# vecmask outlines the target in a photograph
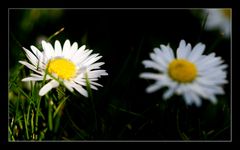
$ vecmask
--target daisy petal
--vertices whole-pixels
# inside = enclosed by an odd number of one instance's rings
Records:
[[[149,86],[148,88],[147,86],[146,92],[148,93],[152,93],[162,88],[163,86],[164,85],[160,82],[158,82],[154,83],[154,84]]]
[[[162,50],[167,61],[168,62],[169,62],[173,59],[174,59],[173,51],[172,50],[169,46],[161,45],[160,44],[161,50]]]
[[[176,89],[176,85],[175,87],[171,87],[164,93],[163,98],[163,99],[167,100],[168,99],[172,96]]]
[[[72,57],[72,61],[76,63],[77,64],[79,64],[84,61],[84,60],[88,58],[88,57],[92,52],[92,50],[87,50],[82,53],[76,54]]]
[[[90,82],[91,84],[102,87],[104,86],[100,84],[92,81],[93,82]]]
[[[157,70],[161,72],[165,72],[167,70],[165,69],[160,65],[159,65],[156,63],[152,61],[148,60],[144,60],[142,63],[144,64],[145,68],[152,68]]]
[[[69,91],[73,92],[75,90],[72,88],[72,84],[68,81],[65,81],[63,82],[65,86]]]
[[[183,95],[185,101],[187,105],[191,105],[193,103],[191,99],[191,96],[187,94],[189,93],[185,92]]]
[[[69,59],[75,54],[78,47],[78,45],[75,41],[69,50],[65,55],[65,58]]]
[[[193,93],[188,93],[192,96],[192,101],[197,105],[195,106],[200,107],[202,103],[200,98],[195,94]]]
[[[43,57],[42,51],[41,53],[39,50],[39,49],[32,45],[33,46],[30,46],[31,49],[39,60],[41,61]]]
[[[81,85],[86,86],[86,80],[78,81],[80,80],[75,80],[75,82]],[[92,85],[91,81],[90,84],[91,89],[98,90],[98,88],[96,86]]]
[[[27,62],[23,61],[20,61],[18,62],[24,65],[33,71],[34,71],[40,74],[41,72],[37,70],[37,68],[36,67],[32,65]]]
[[[167,100],[168,99],[172,96],[175,90],[174,88],[171,88],[167,90],[168,91],[163,94],[163,99]]]
[[[201,43],[198,43],[193,49],[188,58],[188,60],[191,60],[189,61],[194,62],[200,58],[202,54],[205,49],[205,45]]]
[[[23,47],[23,48],[26,53],[27,58],[28,58],[33,65],[36,66],[38,65],[38,60],[35,55],[33,55],[30,51]]]
[[[79,93],[86,97],[88,97],[88,93],[82,86],[75,83],[72,83],[72,87],[76,89]]]
[[[162,68],[164,69],[162,70],[166,70],[167,66],[167,60],[162,59],[165,57],[162,57],[162,58],[153,53],[151,53],[150,56],[150,58],[156,62],[157,64],[158,62],[158,65]]]
[[[76,42],[74,42],[71,48],[71,52],[72,50],[74,54],[77,50],[78,48],[78,43]]]
[[[106,63],[102,62],[98,62],[100,63],[95,63],[90,65],[89,67],[88,65],[88,70],[99,69],[100,67],[101,66]]]
[[[85,66],[88,66],[99,60],[99,59],[102,58],[102,56],[98,56],[98,54],[94,54],[90,56],[88,59],[81,63]],[[98,57],[97,56],[98,56]]]
[[[151,58],[152,56],[151,55],[154,54],[153,58],[152,59],[157,62],[162,63],[160,64],[166,67],[167,67],[168,60],[165,55],[162,51],[163,50],[161,50],[158,48],[154,48],[153,51],[154,49],[154,53],[150,53],[150,56]]]
[[[79,51],[84,51],[86,49],[86,45],[82,45],[78,50]]]
[[[153,79],[158,80],[162,79],[163,75],[154,73],[141,73],[139,77],[142,78],[149,79]]]
[[[28,78],[23,78],[22,80],[23,82],[30,81],[39,81],[43,80],[43,77],[26,77]]]
[[[71,61],[73,57],[76,56],[80,57],[84,51],[86,47],[86,45],[83,45],[77,50],[76,51],[74,54],[73,56],[72,54]]]
[[[55,56],[58,57],[62,55],[62,48],[60,43],[57,39],[55,42],[54,49],[55,47]]]
[[[39,94],[41,96],[45,95],[45,94],[51,90],[51,89],[56,87],[60,84],[55,80],[53,80],[49,82],[40,89]]]
[[[217,102],[216,96],[212,95],[209,97],[209,100],[214,104],[218,103]]]
[[[63,46],[63,50],[62,55],[64,58],[69,51],[71,47],[70,41],[68,40],[66,40]]]
[[[54,53],[53,49],[50,47],[49,48],[49,44],[43,40],[42,43],[42,47],[44,51],[44,55],[48,61],[50,59],[53,57]]]
[[[186,48],[186,44],[185,40],[181,40],[178,48],[177,49],[177,58],[185,58],[186,56],[186,51],[185,46]]]
[[[49,43],[47,43],[47,46],[50,52],[51,52],[51,56],[54,57],[55,56],[55,52],[52,45]]]
[[[108,73],[104,70],[93,70],[95,71],[90,71],[88,74],[88,78],[97,78],[101,76],[108,75]]]

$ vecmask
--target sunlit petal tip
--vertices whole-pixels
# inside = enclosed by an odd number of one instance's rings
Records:
[[[179,46],[185,46],[186,44],[185,40],[183,38],[180,42]]]

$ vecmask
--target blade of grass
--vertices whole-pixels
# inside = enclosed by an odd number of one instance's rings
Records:
[[[48,42],[54,37],[59,34],[63,31],[64,31],[64,27],[61,28],[61,29],[56,32],[47,39]]]
[[[15,141],[15,140],[14,136],[10,127],[8,127],[8,130],[10,135],[9,136],[9,140]]]
[[[19,107],[20,103],[20,92],[18,92],[18,97],[17,104],[16,115],[14,116],[19,116],[16,121],[18,121],[21,131],[23,129],[22,120],[22,115],[20,111],[19,110],[20,105]],[[18,118],[19,118],[19,119],[18,120]]]
[[[57,98],[55,97],[56,101],[57,99],[61,99],[65,97],[65,92],[66,92],[66,89],[62,87],[59,87],[57,88]],[[55,96],[55,95],[54,96]]]
[[[32,111],[31,124],[31,134],[34,135],[34,112]],[[34,136],[33,135],[33,137],[34,137]]]
[[[144,116],[140,114],[130,111],[127,110],[122,108],[119,108],[111,104],[109,104],[109,106],[117,110],[130,114],[135,116],[144,118]]]
[[[32,101],[32,99],[19,87],[16,88],[29,100]]]
[[[58,130],[60,125],[61,116],[61,112],[57,113],[57,115],[55,116],[54,123],[54,133],[57,133]]]
[[[61,111],[64,106],[64,105],[66,101],[69,97],[70,96],[68,96],[64,98],[60,103],[56,109],[53,115],[54,118],[59,112],[60,111]]]
[[[205,16],[204,14],[203,21],[202,22],[200,31],[199,36],[197,42],[200,42],[202,34],[205,29],[206,22],[208,17],[208,14],[206,14]]]
[[[136,68],[136,67],[139,63],[139,59],[141,52],[142,46],[144,41],[144,37],[143,36],[141,40],[138,48],[137,51],[134,64],[134,68]]]
[[[156,106],[155,104],[153,105],[152,105],[145,109],[141,114],[141,117],[142,115],[145,119],[144,114],[153,109],[157,107]],[[127,128],[127,126],[124,126],[123,129],[121,129],[118,135],[118,137],[121,137],[123,135]],[[127,123],[128,124],[132,124],[139,119],[139,116],[136,116],[136,117]]]
[[[64,107],[64,105],[66,101],[69,97],[68,95],[67,98],[66,96],[63,100],[62,99],[60,103],[54,112],[53,117],[55,121],[54,124],[54,132],[56,133],[57,132],[60,125],[61,114]]]
[[[40,132],[39,140],[43,140],[45,137],[46,131],[47,133],[48,128],[45,128],[44,130]]]
[[[22,46],[23,47],[20,43],[16,38],[12,32],[10,32],[10,34],[13,39],[22,50]]]
[[[214,42],[211,46],[211,47],[207,49],[206,53],[209,53],[213,51],[217,51],[213,49],[224,39],[224,38],[220,36],[214,41]]]
[[[37,102],[36,103],[37,107],[36,111],[35,124],[35,132],[39,131],[38,130],[38,121],[40,113],[41,112],[40,109],[41,97],[35,92],[34,91],[35,95],[34,93]],[[36,91],[36,86],[34,86],[34,90]]]
[[[26,119],[26,114],[24,112],[24,120],[25,128],[25,132],[27,139],[28,141],[29,139],[28,126],[27,117]]]
[[[84,140],[84,139],[89,138],[89,134],[83,130],[78,127],[78,124],[77,126],[73,120],[72,120],[70,115],[68,111],[66,111],[67,116],[70,116],[67,118],[69,118],[71,126],[78,131],[76,132],[79,137]]]
[[[214,134],[213,138],[215,138],[226,130],[230,128],[229,125],[220,130],[216,133]]]
[[[41,83],[41,87],[43,87],[44,83],[45,85],[46,77],[48,74],[49,63],[48,63],[46,68],[45,71],[43,79]]]
[[[29,122],[30,113],[31,105],[31,104],[28,105],[27,118],[27,122]]]

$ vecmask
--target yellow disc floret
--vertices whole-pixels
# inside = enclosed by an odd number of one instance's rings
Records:
[[[186,83],[191,82],[196,78],[197,74],[197,70],[195,64],[192,63],[187,60],[183,59],[175,59],[169,64],[168,71],[169,75],[172,79],[181,83]]]
[[[62,58],[56,58],[51,60],[50,60],[48,64],[48,72],[51,73],[55,74],[60,78],[67,80],[68,80],[72,78],[76,75],[76,67],[74,63],[66,59]]]

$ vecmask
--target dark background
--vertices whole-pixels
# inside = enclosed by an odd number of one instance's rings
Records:
[[[229,39],[222,38],[217,30],[211,31],[204,31],[202,25],[204,16],[199,16],[199,9],[181,9],[66,9],[62,10],[54,9],[11,9],[9,14],[10,28],[9,27],[10,40],[9,44],[10,48],[10,71],[15,70],[18,66],[18,61],[26,59],[20,45],[29,49],[31,45],[37,45],[37,39],[41,36],[49,37],[54,33],[64,27],[64,31],[51,40],[53,44],[56,38],[63,43],[66,39],[70,39],[71,45],[75,40],[80,45],[85,44],[95,53],[99,53],[103,56],[100,60],[106,63],[101,68],[106,69],[109,75],[98,80],[104,86],[97,91],[93,91],[93,98],[97,115],[97,127],[94,127],[93,112],[88,100],[81,96],[71,96],[65,108],[62,120],[61,130],[58,134],[59,139],[63,139],[62,137],[73,140],[178,140],[183,138],[177,129],[177,126],[190,140],[230,140],[230,134],[230,56],[231,48]],[[186,106],[183,99],[175,95],[167,101],[162,100],[162,95],[166,89],[160,90],[152,94],[145,93],[145,89],[151,82],[139,78],[140,73],[146,71],[141,61],[149,58],[149,53],[152,52],[154,47],[159,47],[160,44],[169,44],[175,51],[178,46],[181,39],[184,39],[187,43],[191,43],[192,47],[199,42],[206,44],[206,49],[204,55],[214,51],[217,56],[221,56],[229,66],[227,70],[229,84],[224,85],[225,95],[218,96],[218,101],[217,105],[210,104],[210,101],[204,100],[202,107],[198,108],[194,106]]]

